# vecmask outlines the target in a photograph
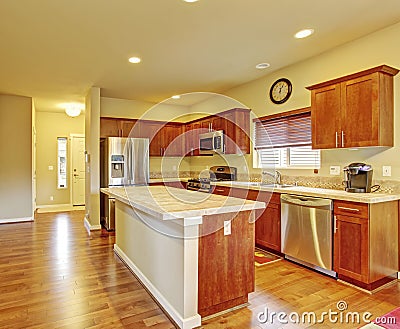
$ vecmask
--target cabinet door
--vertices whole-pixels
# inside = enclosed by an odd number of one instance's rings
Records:
[[[312,140],[312,147],[316,149],[336,148],[341,145],[340,141],[341,133],[340,125],[341,115],[341,95],[340,84],[336,84],[318,89],[312,90],[311,99]]]
[[[368,219],[339,215],[335,215],[336,227],[336,231],[334,235],[334,270],[338,273],[339,277],[342,275],[365,283],[369,283],[369,274],[368,276],[369,260],[368,254],[369,238]]]
[[[195,148],[195,145],[193,135],[193,124],[186,124],[184,128],[185,134],[185,139],[184,137],[185,142],[185,146],[184,155],[192,156]]]
[[[149,155],[152,156],[162,156],[163,151],[162,148],[161,143],[162,135],[161,131],[164,124],[163,122],[149,121],[141,121],[140,126],[140,134],[142,138],[149,138],[150,142],[149,151]]]
[[[246,154],[250,154],[250,112],[247,110],[236,109],[224,114],[224,129],[226,138],[225,143],[225,154],[239,154],[241,153]]]
[[[119,124],[119,119],[113,118],[100,118],[100,137],[121,137],[120,125]]]
[[[225,134],[225,153],[228,154],[236,154],[240,152],[237,144],[236,133],[236,129],[235,114],[234,112],[230,112],[224,115],[225,119],[225,128],[226,126]]]
[[[138,132],[136,126],[134,129],[135,123],[138,121],[136,120],[120,120],[121,137],[140,137],[139,134],[135,134]],[[132,131],[132,135],[131,133]]]
[[[161,146],[163,150],[163,155],[168,156],[181,156],[183,153],[184,139],[184,135],[182,135],[182,126],[178,125],[166,124],[162,129],[162,137]]]
[[[341,117],[343,136],[342,147],[357,147],[379,145],[379,97],[379,84],[378,73],[373,74],[342,82],[341,86],[342,104],[342,119]]]
[[[267,207],[261,215],[257,219],[255,225],[255,239],[256,245],[272,249],[276,251],[281,252],[281,236],[280,213],[280,204],[269,203]]]

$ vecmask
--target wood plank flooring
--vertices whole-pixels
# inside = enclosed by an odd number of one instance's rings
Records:
[[[83,211],[38,214],[34,223],[5,224],[0,226],[0,328],[139,328],[169,329],[174,327],[167,317],[131,273],[113,252],[114,236],[100,232],[93,233],[89,236],[83,225]],[[400,305],[400,284],[397,283],[371,296],[355,289],[338,283],[332,279],[286,261],[281,261],[256,268],[256,291],[250,295],[248,307],[205,321],[202,328],[318,328],[355,328],[362,325],[347,324],[333,325],[329,323],[311,325],[300,325],[262,324],[257,319],[257,314],[267,307],[270,312],[314,312],[318,314],[331,308],[335,312],[337,301],[345,301],[348,305],[348,311],[371,312],[374,318],[386,313]]]

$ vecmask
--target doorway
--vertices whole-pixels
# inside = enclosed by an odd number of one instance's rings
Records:
[[[71,182],[72,180],[71,189],[71,198],[73,206],[80,206],[85,205],[85,137],[82,135],[71,135],[71,161],[72,175]]]

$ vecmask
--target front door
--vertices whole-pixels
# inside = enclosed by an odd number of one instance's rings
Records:
[[[72,202],[73,206],[84,205],[85,203],[85,138],[73,136],[71,146],[72,144]]]

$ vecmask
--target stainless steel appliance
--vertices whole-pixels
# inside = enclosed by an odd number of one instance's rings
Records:
[[[149,139],[145,138],[131,138],[109,137],[100,141],[100,181],[101,187],[108,187],[134,185],[148,185],[149,179]],[[115,200],[109,197],[105,194],[101,193],[100,200],[100,209],[101,223],[108,230],[113,230],[115,227],[114,206]]]
[[[215,153],[221,153],[221,154],[225,152],[225,147],[224,134],[223,130],[219,130],[217,131],[213,131],[205,133],[199,135],[199,147],[200,145],[199,153],[202,154],[209,154],[211,155]]]
[[[203,192],[207,192],[208,193],[212,191],[212,187],[211,182],[214,181],[233,181],[237,180],[237,168],[233,167],[225,166],[214,166],[209,169],[207,177],[193,178],[188,180],[187,189],[192,190]]]
[[[292,260],[299,263],[329,275],[336,277],[336,272],[333,271],[333,215],[332,217],[333,204],[332,200],[319,198],[282,194],[281,197],[281,239],[282,251],[287,259]]]
[[[364,163],[352,163],[343,168],[344,174],[344,178],[345,190],[349,192],[358,193],[367,193],[371,192],[373,170],[371,166]]]

